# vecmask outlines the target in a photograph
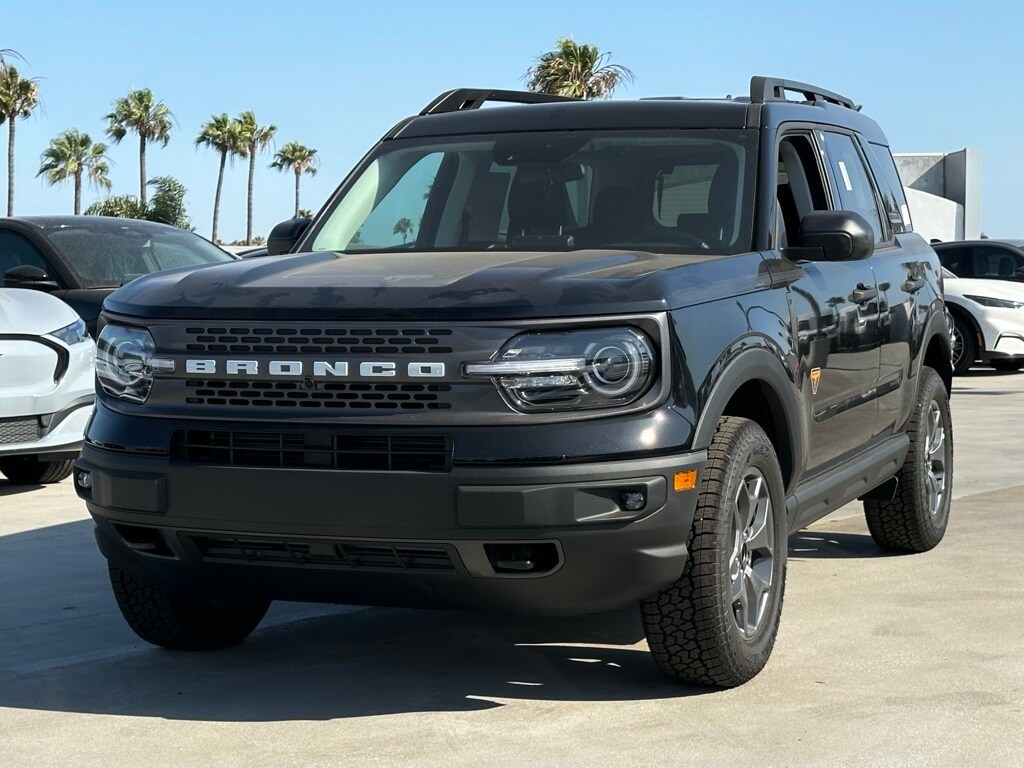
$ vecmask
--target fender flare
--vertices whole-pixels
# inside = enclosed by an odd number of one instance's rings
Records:
[[[769,396],[775,399],[779,412],[772,414],[777,426],[786,430],[782,447],[788,445],[791,471],[787,491],[791,490],[799,480],[805,463],[807,440],[806,413],[794,385],[778,357],[763,347],[743,351],[727,364],[715,381],[705,402],[695,430],[694,447],[701,449],[710,446],[719,420],[729,402],[740,387],[752,381],[759,381],[767,388]]]
[[[938,337],[943,345],[947,360],[951,360],[952,351],[949,331],[944,312],[934,312],[925,328],[922,337],[922,343],[916,364],[916,368],[913,373],[915,381],[924,365],[927,351],[933,340]],[[974,318],[970,318],[970,323],[975,324]],[[952,378],[952,367],[948,373]],[[953,304],[945,305],[951,307],[958,306]]]

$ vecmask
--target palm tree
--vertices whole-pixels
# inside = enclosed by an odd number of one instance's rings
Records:
[[[37,176],[43,176],[49,185],[58,185],[70,178],[74,180],[74,213],[79,216],[81,209],[81,196],[82,178],[84,174],[92,186],[98,189],[108,189],[112,186],[108,177],[109,165],[106,155],[107,145],[100,143],[93,143],[89,135],[70,128],[51,140],[49,147],[42,153],[40,167]]]
[[[277,127],[273,125],[260,126],[257,122],[253,111],[244,111],[236,119],[249,164],[247,210],[247,226],[246,243],[251,245],[253,237],[253,204],[254,182],[256,155],[266,150],[276,132]]]
[[[404,217],[398,220],[394,226],[393,231],[394,234],[400,234],[403,238],[403,243],[407,242],[409,235],[411,235],[414,229],[414,226],[410,218]]]
[[[295,176],[295,218],[300,217],[300,178],[303,173],[315,175],[320,161],[316,156],[318,150],[307,147],[296,142],[287,142],[276,154],[270,167],[281,171],[291,170]]]
[[[219,208],[226,162],[230,159],[233,165],[234,158],[245,154],[239,123],[231,120],[226,113],[213,116],[204,124],[195,140],[195,146],[206,146],[218,152],[220,156],[219,167],[215,196],[211,240],[216,243],[219,217]]]
[[[535,66],[529,69],[524,77],[531,91],[583,99],[603,99],[610,98],[615,88],[624,81],[633,82],[635,75],[623,65],[607,63],[611,53],[603,53],[594,45],[577,43],[571,38],[556,38],[555,48],[537,57]]]
[[[114,143],[120,143],[129,132],[137,134],[139,138],[140,188],[139,199],[144,206],[147,201],[146,148],[148,142],[158,142],[163,146],[167,145],[173,124],[173,115],[162,101],[156,101],[152,91],[148,88],[132,90],[125,96],[114,101],[111,112],[103,117],[109,122],[106,132]]]
[[[7,216],[14,216],[14,167],[16,120],[28,118],[39,103],[38,89],[36,80],[23,78],[15,67],[4,64],[0,67],[0,123],[8,121],[8,185]]]

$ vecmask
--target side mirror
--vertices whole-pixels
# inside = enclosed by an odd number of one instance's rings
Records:
[[[33,289],[48,292],[59,290],[60,286],[41,268],[31,265],[21,265],[12,268],[5,273],[3,279],[4,288],[14,288]]]
[[[801,249],[800,257],[812,260],[839,261],[861,260],[867,258],[873,253],[875,237],[870,225],[860,214],[850,211],[813,211],[804,215],[800,222],[799,245]]]
[[[291,219],[280,223],[273,228],[267,240],[267,246],[268,255],[279,255],[289,253],[301,237],[311,223],[311,219],[302,217]]]

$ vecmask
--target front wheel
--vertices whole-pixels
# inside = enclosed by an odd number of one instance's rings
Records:
[[[766,664],[774,644],[780,620],[786,571],[787,531],[784,486],[776,454],[765,432],[753,421],[735,417],[721,418],[701,478],[697,509],[688,542],[688,559],[681,576],[673,585],[642,602],[642,618],[648,643],[657,664],[666,675],[687,683],[731,688],[752,679]]]
[[[128,624],[138,636],[149,643],[170,649],[195,651],[220,649],[239,643],[254,630],[268,610],[271,601],[262,599],[215,599],[211,597],[181,593],[166,589],[143,577],[129,573],[111,564],[108,568],[111,583],[118,607]]]
[[[919,376],[917,399],[907,430],[910,446],[905,462],[896,476],[898,482],[895,497],[890,501],[864,501],[864,509],[868,528],[875,542],[883,549],[895,552],[924,552],[933,548],[942,540],[948,523],[953,475],[953,438],[948,396],[944,383],[937,372],[925,366]]]
[[[22,485],[49,484],[60,482],[71,474],[74,462],[70,460],[47,461],[44,456],[30,455],[26,456],[15,456],[0,459],[0,472],[8,478],[11,483]]]

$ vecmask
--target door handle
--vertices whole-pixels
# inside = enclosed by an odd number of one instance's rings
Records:
[[[876,287],[870,287],[866,286],[861,282],[854,291],[849,296],[850,301],[858,304],[865,303],[878,297],[878,291]]]
[[[917,278],[915,279],[909,279],[902,284],[902,290],[908,293],[914,293],[923,288],[926,282],[924,278]]]

